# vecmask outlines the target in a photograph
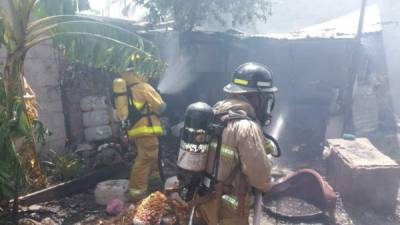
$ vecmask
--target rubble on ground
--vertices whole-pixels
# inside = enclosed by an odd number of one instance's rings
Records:
[[[131,225],[134,217],[134,205],[130,203],[125,203],[123,209],[117,216],[113,216],[107,213],[105,206],[96,204],[95,200],[94,189],[90,191],[69,197],[54,200],[47,202],[21,207],[20,211],[21,215],[20,224],[27,225],[46,224],[51,224],[52,220],[54,224],[71,225],[87,225],[100,224],[109,225],[105,222],[118,220],[126,221],[126,224]],[[335,213],[335,225],[396,225],[400,224],[400,195],[397,199],[397,209],[395,213],[391,215],[380,215],[365,207],[354,205],[342,200],[340,194]],[[321,175],[326,175],[326,168],[323,161],[317,156],[301,161],[289,161],[289,157],[276,160],[273,170],[273,174],[277,177],[281,177],[293,171],[296,171],[302,168],[309,167],[313,168],[318,171]],[[297,224],[308,225],[333,225],[323,221],[296,221],[284,220],[272,214],[263,213],[261,225],[293,225]],[[168,173],[173,173],[173,163],[176,157],[175,153],[176,149],[169,148],[161,141],[161,147],[164,154],[164,162],[168,167]],[[173,217],[169,217],[171,210],[167,206],[165,219],[168,225],[176,222]],[[285,208],[288,206],[284,203],[282,204],[277,204],[277,208]],[[111,224],[121,224],[119,223],[108,223]],[[250,216],[250,221],[252,220],[252,216]]]
[[[132,204],[125,207],[119,215],[113,218],[106,220],[101,219],[95,224],[100,225],[147,225],[160,224],[162,219],[164,225],[186,225],[184,222],[186,218],[187,213],[187,209],[176,201],[168,199],[163,193],[157,191],[157,192],[151,194],[146,198],[139,203],[137,207]]]

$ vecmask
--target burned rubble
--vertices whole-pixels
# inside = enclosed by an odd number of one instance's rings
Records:
[[[21,194],[18,198],[0,198],[0,224],[41,225],[143,225],[185,225],[207,214],[201,206],[212,201],[218,222],[228,208],[233,216],[249,216],[249,224],[266,225],[396,225],[400,224],[400,124],[399,104],[396,99],[399,84],[397,63],[400,51],[396,48],[399,18],[383,2],[360,0],[360,9],[339,17],[315,24],[316,20],[295,32],[277,33],[249,33],[239,30],[214,31],[207,26],[181,32],[167,22],[151,26],[133,23],[129,20],[98,17],[112,27],[121,25],[121,30],[134,30],[142,42],[137,45],[129,44],[124,47],[152,47],[148,56],[135,52],[128,57],[123,69],[117,66],[122,62],[114,52],[119,48],[108,47],[108,55],[115,54],[113,60],[102,60],[116,64],[109,67],[69,60],[63,53],[74,53],[61,45],[56,47],[60,78],[46,80],[41,71],[32,70],[36,77],[28,74],[27,79],[37,90],[37,95],[24,95],[21,99],[39,101],[39,118],[57,129],[51,140],[61,142],[56,145],[46,145],[44,135],[36,137],[44,142],[37,154],[42,162],[39,166],[36,158],[25,161],[41,169],[46,179],[46,186],[19,190],[17,181],[15,193],[11,193],[13,182],[4,182],[14,176],[0,171],[0,196]],[[271,180],[263,183],[264,193],[258,188],[245,186],[254,175],[256,181]],[[232,178],[220,169],[220,163],[233,171],[242,173]],[[11,140],[6,147],[14,150],[25,144],[18,140]],[[177,181],[168,189],[165,180],[175,176]],[[246,123],[255,124],[253,132],[242,129]],[[249,168],[257,164],[258,160],[265,165],[249,172]],[[241,164],[248,152],[252,163]],[[24,122],[24,118],[16,120],[17,110],[9,121]],[[43,133],[50,134],[43,125],[36,125]],[[0,33],[3,34],[3,20],[0,13]],[[262,142],[264,151],[253,151]],[[75,48],[83,47],[81,42],[75,42]],[[39,145],[32,134],[32,145]],[[228,184],[217,179],[225,176]],[[241,145],[244,153],[233,147]],[[141,168],[132,166],[140,160]],[[2,120],[0,116],[0,129],[4,132]],[[91,20],[98,16],[89,15],[86,19]],[[0,47],[6,43],[0,36]],[[249,69],[238,72],[246,64]],[[197,104],[198,108],[192,111],[190,107]],[[221,99],[227,106],[219,106]],[[25,77],[21,76],[27,89]]]

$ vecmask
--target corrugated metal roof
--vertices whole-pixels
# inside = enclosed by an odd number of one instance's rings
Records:
[[[292,40],[316,38],[319,39],[329,39],[333,38],[338,39],[352,39],[356,36],[359,19],[360,11],[359,9],[348,14],[326,22],[303,28],[297,31],[285,33],[276,33],[256,34],[246,33],[236,30],[229,30],[225,32],[218,32],[199,29],[194,31],[194,33],[215,34],[223,34],[238,38],[265,38],[283,40]],[[374,4],[367,7],[365,12],[363,32],[365,34],[377,33],[382,31],[382,25],[379,8],[378,4]],[[148,23],[135,23],[129,20],[106,17],[98,17],[107,21],[117,23],[128,25],[135,29],[139,33],[174,31],[169,26],[173,21],[166,22],[168,23],[158,25],[156,29],[149,30]]]
[[[357,32],[357,28],[359,20],[360,10],[356,10],[348,14],[326,22],[301,29],[297,31],[286,33],[272,33],[256,35],[252,34],[247,34],[243,33],[239,36],[248,37],[261,37],[279,39],[294,39],[317,38],[354,38]],[[380,32],[382,31],[382,26],[378,4],[374,4],[367,7],[365,13],[363,29],[364,34]]]

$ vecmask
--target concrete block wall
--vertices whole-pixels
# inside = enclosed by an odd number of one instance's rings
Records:
[[[34,47],[28,52],[25,62],[25,74],[26,78],[36,95],[39,108],[39,118],[52,133],[52,135],[48,137],[45,145],[39,148],[41,152],[51,149],[58,152],[63,151],[65,146],[66,138],[63,108],[61,94],[60,77],[54,50],[50,41]],[[0,64],[5,61],[5,49],[0,49]]]
[[[63,94],[63,102],[66,107],[64,109],[66,125],[65,124],[68,140],[68,149],[74,150],[78,144],[84,142],[84,131],[85,127],[82,120],[83,113],[80,106],[81,101],[84,97],[91,96],[109,96],[112,87],[111,85],[114,78],[112,74],[101,72],[102,71],[91,70],[87,68],[76,68],[72,66],[65,72],[62,88]],[[109,103],[108,99],[106,103]]]

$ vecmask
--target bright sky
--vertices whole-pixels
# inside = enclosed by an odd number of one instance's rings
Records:
[[[147,11],[142,8],[137,7],[136,9],[131,10],[128,17],[123,16],[121,12],[124,7],[124,2],[130,2],[126,0],[89,0],[90,5],[92,9],[99,13],[99,15],[104,16],[108,16],[116,18],[121,18],[133,20],[138,20],[143,17],[146,13],[146,12]]]

